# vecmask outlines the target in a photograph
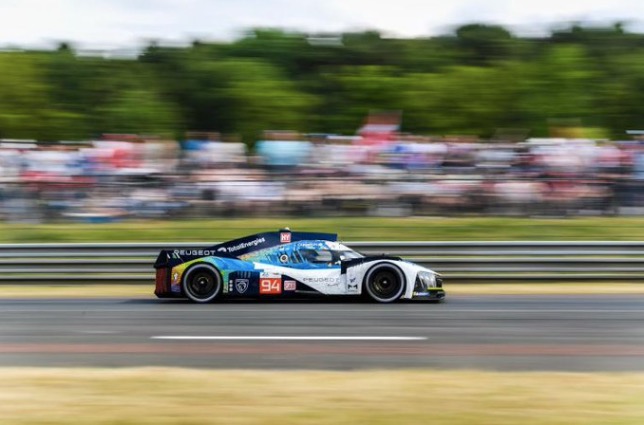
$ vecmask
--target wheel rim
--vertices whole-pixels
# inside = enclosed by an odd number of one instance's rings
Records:
[[[403,286],[400,274],[395,270],[391,268],[384,268],[377,270],[375,270],[368,283],[368,289],[370,294],[379,301],[392,301],[398,298],[402,293],[402,286]]]
[[[213,299],[219,291],[220,281],[216,275],[211,271],[206,269],[200,268],[202,269],[194,270],[190,275],[185,288],[188,296],[195,301],[200,301],[204,302]]]

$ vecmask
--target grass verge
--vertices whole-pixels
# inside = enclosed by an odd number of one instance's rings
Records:
[[[503,425],[584,424],[640,425],[644,422],[644,374],[564,373],[535,373],[407,370],[401,371],[319,372],[303,371],[216,371],[161,368],[133,369],[0,369],[0,422],[17,425],[40,424],[263,424],[390,424]]]
[[[640,283],[613,283],[609,282],[595,283],[577,283],[567,282],[563,283],[551,282],[546,283],[519,283],[483,284],[478,283],[468,284],[456,284],[446,285],[445,288],[449,295],[563,295],[612,295],[644,294],[644,286]]]
[[[228,240],[259,232],[272,231],[286,226],[298,231],[335,232],[345,241],[364,241],[375,240],[408,241],[509,240],[582,240],[637,241],[644,240],[644,217],[597,217],[557,219],[544,219],[497,217],[462,217],[456,218],[434,217],[382,218],[366,217],[299,218],[286,217],[263,219],[259,218],[161,221],[134,221],[98,224],[66,223],[38,224],[0,223],[0,243],[53,242],[145,242],[194,241],[203,242]]]
[[[445,286],[448,296],[461,295],[577,295],[644,294],[644,285],[636,283],[555,283],[550,282],[545,284],[525,283],[479,284],[450,284]],[[153,284],[148,285],[0,285],[0,299],[25,298],[146,298],[153,299]]]
[[[111,297],[126,298],[149,298],[154,297],[153,293],[154,289],[153,282],[148,285],[95,285],[89,284],[85,285],[81,284],[75,285],[0,285],[0,299],[21,298],[107,298]]]

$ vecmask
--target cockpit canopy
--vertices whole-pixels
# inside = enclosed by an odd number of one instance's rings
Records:
[[[344,260],[363,257],[362,255],[341,244],[334,242],[318,242],[310,243],[303,242],[292,252],[301,258],[302,262],[306,262],[314,264],[319,263],[335,263]]]
[[[362,258],[363,256],[357,252],[338,242],[324,241],[299,241],[263,250],[241,258],[247,261],[252,261],[266,263],[283,265],[293,267],[304,267],[307,265],[318,266],[330,266],[339,265],[341,261],[357,258]]]

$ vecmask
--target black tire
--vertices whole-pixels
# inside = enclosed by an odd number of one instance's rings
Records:
[[[403,294],[405,290],[405,279],[401,270],[393,264],[387,263],[374,265],[365,276],[364,287],[365,291],[372,300],[382,303],[389,303],[398,300]]]
[[[219,273],[213,266],[206,264],[198,264],[188,269],[184,277],[182,285],[184,293],[191,301],[199,303],[205,303],[213,301],[221,291],[222,287],[222,279]]]

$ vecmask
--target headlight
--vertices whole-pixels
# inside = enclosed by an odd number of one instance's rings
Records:
[[[436,287],[436,283],[435,276],[432,272],[422,271],[418,273],[417,277],[417,281],[422,285],[423,289],[431,288],[435,288]]]

